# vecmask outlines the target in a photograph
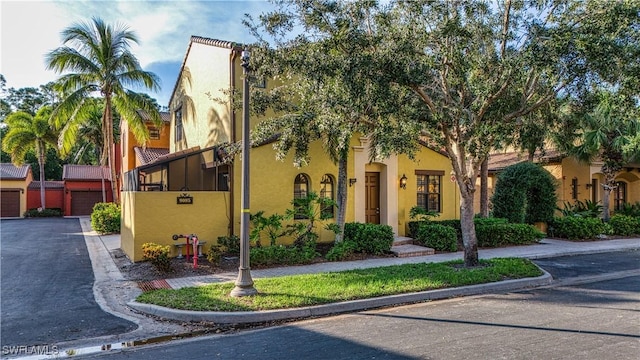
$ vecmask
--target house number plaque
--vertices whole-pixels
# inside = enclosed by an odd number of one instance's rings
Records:
[[[185,193],[180,195],[177,198],[177,204],[180,205],[189,204],[193,204],[193,197],[188,195],[188,194]]]

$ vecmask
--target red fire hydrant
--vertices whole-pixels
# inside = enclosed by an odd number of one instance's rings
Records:
[[[195,234],[191,234],[192,243],[193,247],[193,268],[196,269],[197,269],[198,265],[198,238]],[[187,248],[188,246],[188,239],[187,241]]]
[[[190,246],[192,244],[193,266],[195,270],[198,266],[197,264],[198,260],[198,240],[197,235],[193,234],[187,235],[175,234],[171,237],[174,241],[180,238],[186,238],[186,259],[189,263],[190,250]]]

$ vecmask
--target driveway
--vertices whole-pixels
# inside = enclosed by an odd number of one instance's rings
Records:
[[[1,319],[0,346],[13,346],[52,345],[66,341],[120,334],[134,330],[137,326],[133,323],[102,311],[95,300],[93,291],[94,275],[79,220],[74,218],[44,218],[34,219],[1,220],[0,225],[1,280],[0,285]]]

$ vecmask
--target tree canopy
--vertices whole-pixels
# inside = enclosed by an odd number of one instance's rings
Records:
[[[322,129],[338,146],[345,143],[346,135],[357,131],[374,136],[376,148],[411,152],[420,136],[448,153],[461,195],[461,219],[466,266],[477,265],[477,243],[473,221],[473,198],[480,165],[492,150],[515,142],[514,135],[520,132],[531,138],[523,128],[526,118],[545,111],[550,102],[563,97],[582,98],[594,87],[615,86],[624,91],[637,92],[639,41],[640,26],[637,0],[615,2],[562,0],[525,2],[506,0],[497,4],[486,1],[395,1],[380,8],[375,1],[351,3],[317,0],[278,1],[281,10],[261,16],[263,34],[283,39],[277,51],[268,52],[266,58],[277,58],[268,68],[277,69],[283,82],[295,83],[299,89],[292,98],[301,105],[278,122],[291,121],[281,137],[280,150],[305,150],[305,144],[314,139],[306,129]],[[384,125],[403,134],[401,140],[393,136],[375,136],[378,130],[391,134]]]

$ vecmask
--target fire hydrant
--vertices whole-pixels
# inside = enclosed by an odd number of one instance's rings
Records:
[[[181,238],[186,238],[186,259],[189,263],[190,249],[190,244],[192,247],[193,267],[195,270],[198,266],[197,261],[198,263],[198,255],[197,257],[198,249],[198,240],[197,235],[193,234],[187,235],[178,234],[174,234],[171,238],[175,241]],[[181,258],[181,251],[179,256]]]

